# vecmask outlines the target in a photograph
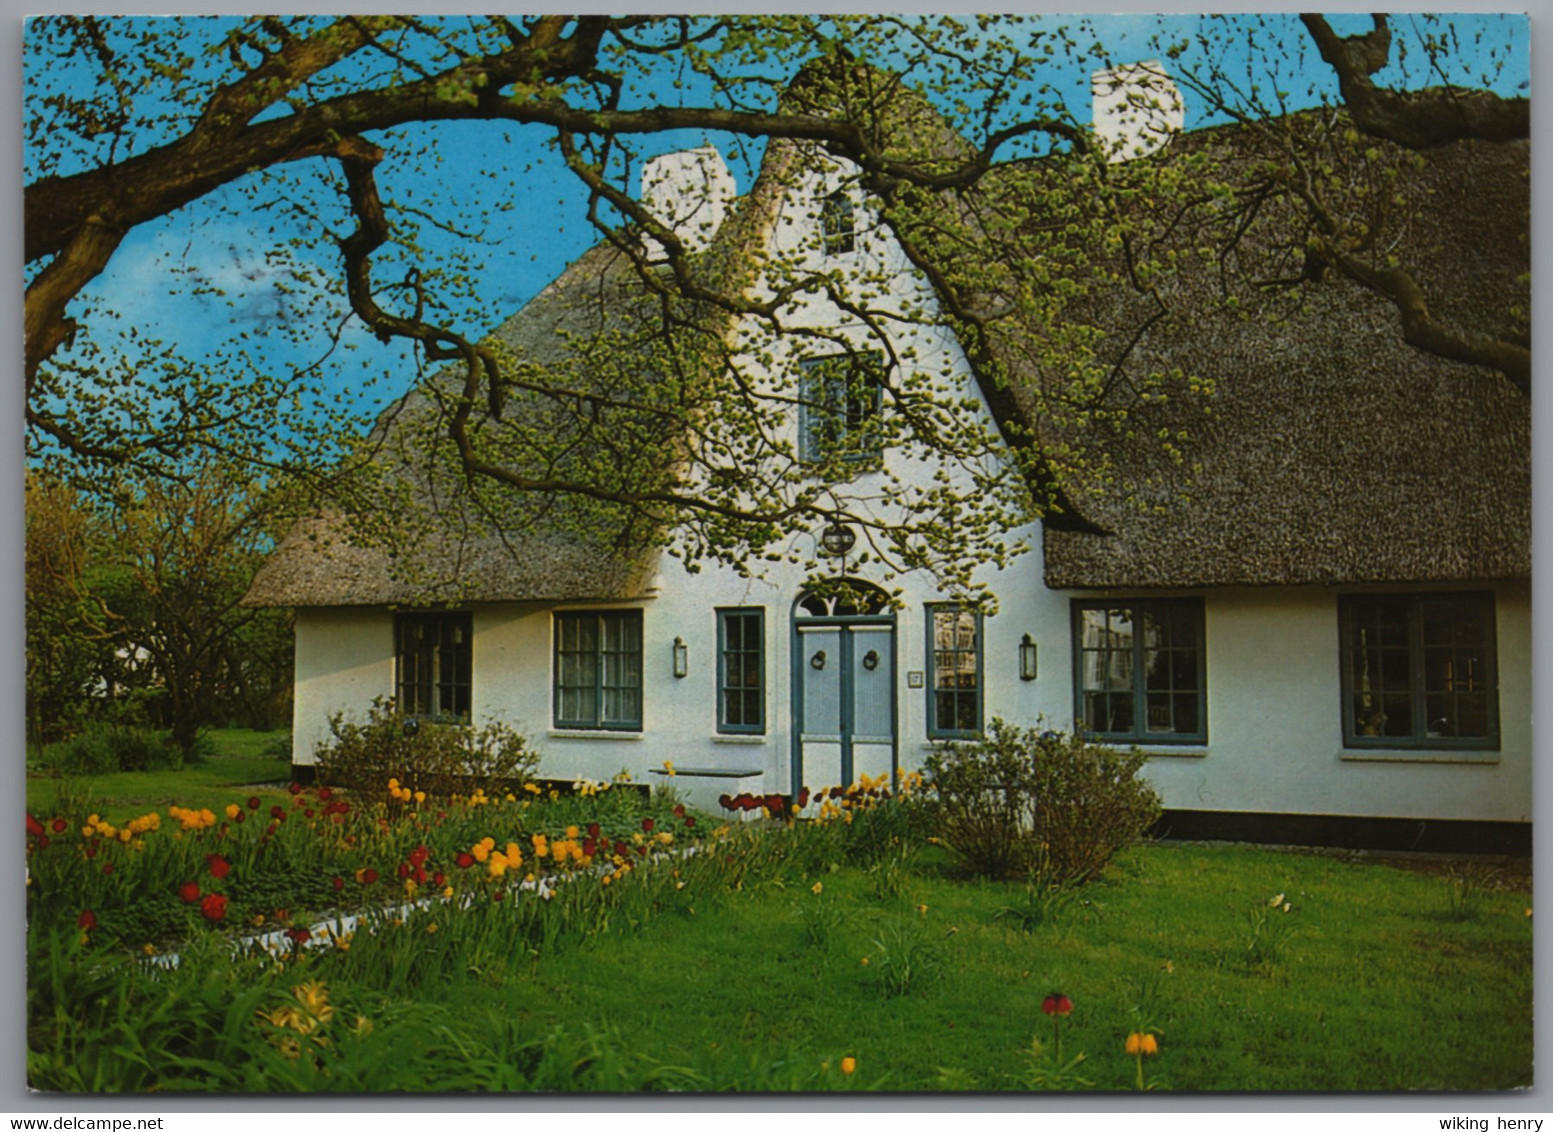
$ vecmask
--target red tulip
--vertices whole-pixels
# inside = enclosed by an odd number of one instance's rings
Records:
[[[238,824],[242,824],[246,819],[246,811],[239,810],[235,819]]]
[[[598,823],[594,822],[587,825],[586,830],[588,837],[596,841],[600,835],[600,827]]]
[[[29,835],[34,836],[42,836],[44,833],[44,827],[32,814],[26,813],[26,830]]]
[[[58,817],[53,820],[51,824],[53,832],[57,834],[64,833],[68,827],[67,821],[64,818]]]
[[[188,903],[193,903],[199,900],[201,893],[200,886],[194,881],[183,883],[178,890],[180,896],[183,902]]]
[[[97,920],[93,911],[89,909],[82,912],[78,918],[78,927],[84,930],[89,930],[97,927]]]
[[[379,874],[377,870],[370,868],[366,868],[362,874],[362,883],[368,885],[372,885],[377,883],[379,879]]]
[[[441,872],[436,872],[432,878],[432,883],[439,888],[443,886],[445,882],[445,875]]]
[[[226,913],[228,899],[225,895],[213,893],[206,896],[201,904],[201,913],[206,920],[213,922],[218,922],[223,919]]]
[[[39,835],[36,840],[36,845],[38,849],[45,849],[50,845],[50,840],[47,835]]]
[[[469,852],[459,852],[455,858],[455,862],[458,867],[467,869],[475,863],[475,859]]]
[[[677,818],[683,818],[685,815],[685,807],[681,804],[674,806],[672,813]]]
[[[283,821],[285,818],[285,811],[280,805],[273,805],[270,810],[270,816],[277,821]]]
[[[298,944],[306,942],[311,938],[310,930],[304,927],[295,927],[287,929],[285,933],[293,942]]]
[[[641,827],[644,832],[652,832],[654,825],[654,820],[651,818],[646,818],[642,820]]]
[[[1068,1016],[1073,1011],[1073,1003],[1067,995],[1058,993],[1052,993],[1045,997],[1042,1003],[1042,1011],[1049,1016],[1053,1015]]]
[[[293,781],[288,784],[287,790],[293,795],[297,795],[301,793],[303,788],[299,782]]]
[[[336,876],[332,878],[332,885],[336,892],[343,890],[345,882],[342,877]]]
[[[258,796],[250,796],[247,801],[247,805],[250,810],[258,810],[262,802]]]
[[[687,816],[685,819],[685,826],[688,828],[694,828],[696,824],[696,819],[692,816]]]
[[[317,796],[319,800],[328,803],[332,797],[332,789],[326,786],[320,788],[317,792]]]
[[[209,871],[212,877],[219,880],[225,878],[231,871],[230,862],[220,855],[208,855],[206,858]]]

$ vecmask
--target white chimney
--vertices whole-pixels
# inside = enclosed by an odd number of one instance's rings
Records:
[[[641,202],[664,226],[672,229],[688,251],[700,251],[710,244],[736,195],[736,184],[716,147],[708,145],[692,150],[667,154],[651,159],[642,169]],[[662,249],[650,238],[646,241],[650,254],[662,255]]]
[[[1180,90],[1158,60],[1135,63],[1092,74],[1093,126],[1107,161],[1115,163],[1144,156],[1161,148],[1184,127],[1184,104]]]

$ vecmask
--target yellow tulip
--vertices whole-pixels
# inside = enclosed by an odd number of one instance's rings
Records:
[[[856,1065],[856,1061],[854,1057],[849,1056],[843,1058],[840,1064],[841,1072],[845,1075],[850,1075],[855,1071]]]

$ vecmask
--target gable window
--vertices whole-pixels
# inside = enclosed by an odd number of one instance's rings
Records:
[[[1498,747],[1498,714],[1493,597],[1485,593],[1435,593],[1431,594],[1350,595],[1339,599],[1339,618],[1342,647],[1344,742],[1347,747]]]
[[[855,209],[850,196],[845,190],[838,190],[826,195],[821,202],[820,219],[823,251],[829,256],[854,252],[856,244],[856,220]]]
[[[559,728],[614,730],[642,730],[642,612],[638,610],[555,613],[555,725]]]
[[[813,464],[835,456],[851,460],[865,460],[879,455],[881,438],[873,424],[881,410],[883,377],[881,360],[876,353],[862,352],[807,359],[800,363],[800,459]]]
[[[982,681],[981,614],[963,605],[928,605],[928,678],[927,733],[930,738],[973,738],[980,735],[982,728]]]
[[[440,612],[436,613],[400,613],[395,619],[396,661],[396,698],[400,712],[408,716],[469,718],[471,709],[472,663],[472,618],[469,612]]]
[[[1205,742],[1207,724],[1203,604],[1200,599],[1081,600],[1073,603],[1076,712],[1079,727],[1097,739],[1149,742]]]
[[[723,733],[762,734],[765,729],[765,699],[764,616],[761,608],[738,608],[718,610],[718,732]]]

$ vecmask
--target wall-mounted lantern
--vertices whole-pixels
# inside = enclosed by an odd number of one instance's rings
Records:
[[[677,636],[672,645],[673,673],[676,678],[684,678],[688,673],[688,647],[683,638]]]
[[[813,669],[818,670],[824,670],[826,663],[826,654],[824,650],[818,650],[810,659],[810,664]]]
[[[1018,649],[1019,663],[1019,675],[1021,680],[1028,681],[1036,679],[1038,674],[1037,653],[1037,645],[1032,639],[1029,633],[1024,633]]]

